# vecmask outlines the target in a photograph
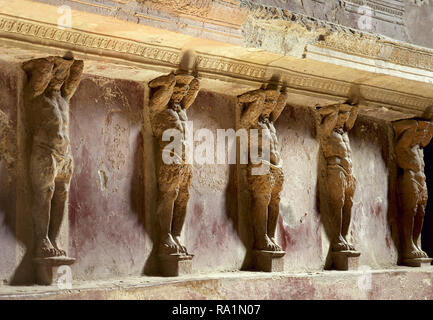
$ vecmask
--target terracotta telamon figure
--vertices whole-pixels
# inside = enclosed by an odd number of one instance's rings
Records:
[[[161,161],[157,174],[159,194],[157,213],[160,229],[160,253],[170,254],[177,253],[189,255],[180,238],[185,219],[189,197],[189,189],[191,182],[191,165],[185,162],[185,140],[186,124],[188,120],[186,111],[193,103],[199,91],[199,80],[193,76],[188,74],[172,74],[159,77],[150,82],[149,86],[152,90],[150,102],[150,116],[153,133],[159,143],[159,151],[158,156]],[[162,137],[165,130],[176,129],[181,136],[182,150],[181,154],[176,154],[176,150],[172,156],[178,160],[170,164],[164,163],[163,156],[164,148],[171,141],[163,141]]]
[[[30,162],[30,174],[33,197],[32,211],[35,240],[35,257],[43,258],[67,255],[59,246],[58,239],[61,224],[66,212],[69,193],[70,182],[73,171],[73,161],[69,137],[69,102],[80,82],[83,69],[83,61],[58,57],[49,57],[29,61],[23,64],[23,68],[28,76],[28,82],[25,91],[26,112],[32,138]]]
[[[358,114],[358,107],[345,104],[339,104],[325,107],[318,107],[317,113],[319,123],[317,129],[321,150],[326,162],[326,183],[327,195],[333,232],[331,242],[332,252],[355,251],[355,248],[347,241],[351,219],[351,214],[356,183],[352,168],[351,151],[348,133],[354,125]]]
[[[398,198],[401,228],[401,255],[403,259],[427,258],[427,254],[421,250],[420,243],[420,239],[428,196],[426,180],[424,173],[424,159],[423,148],[429,144],[433,136],[433,124],[427,121],[407,120],[401,120],[393,124],[395,133],[396,144],[395,149],[396,159],[398,167],[398,178],[397,182]]]
[[[284,177],[282,167],[282,163],[279,151],[279,145],[274,124],[285,107],[287,102],[288,94],[274,86],[268,86],[267,89],[260,89],[246,93],[238,97],[238,102],[242,104],[243,108],[240,121],[241,128],[248,129],[250,157],[248,167],[248,181],[250,186],[252,201],[252,214],[254,233],[254,249],[265,251],[282,251],[280,245],[276,242],[275,235],[279,213],[280,193],[282,189]],[[260,163],[254,164],[251,158],[251,151],[254,146],[258,151],[258,155],[264,155],[269,154],[269,159],[261,159]],[[258,133],[258,139],[252,139],[251,129],[257,129]],[[266,137],[264,141],[269,141],[269,145],[263,145],[262,135]],[[263,172],[252,170],[260,167],[265,168]]]

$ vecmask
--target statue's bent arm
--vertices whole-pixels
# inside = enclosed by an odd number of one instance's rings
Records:
[[[350,114],[348,119],[345,124],[345,129],[346,131],[350,131],[353,127],[357,118],[359,111],[359,107],[357,106],[353,106],[350,111]]]
[[[262,90],[257,90],[245,93],[239,97],[239,103],[250,103],[246,108],[246,110],[242,113],[241,118],[241,126],[244,128],[249,128],[252,124],[256,123],[261,114],[263,105],[265,100],[265,92]]]
[[[279,96],[274,110],[271,114],[270,118],[272,122],[274,122],[278,119],[285,107],[287,103],[288,97],[288,93],[286,92],[282,92]]]
[[[164,110],[169,102],[172,96],[174,88],[176,83],[176,79],[173,73],[167,75],[161,76],[153,80],[149,83],[149,87],[153,89],[157,88],[157,90],[153,93],[149,103],[150,111],[152,115],[156,114]]]
[[[69,100],[74,94],[80,83],[82,74],[83,73],[84,63],[82,60],[75,60],[71,66],[68,78],[65,80],[64,84],[61,89],[62,95],[65,99]]]
[[[29,97],[31,99],[43,94],[52,79],[54,66],[54,60],[50,58],[44,58],[32,60],[27,62],[23,64],[23,68],[29,77],[29,81],[27,87],[27,94]]]
[[[331,112],[327,112],[327,115],[323,117],[319,126],[319,135],[321,135],[326,136],[331,134],[335,127],[337,122],[338,116],[338,108],[333,108],[335,109]],[[322,110],[319,110],[319,114],[320,112]]]
[[[196,78],[195,78],[190,82],[189,87],[189,89],[187,93],[184,98],[183,98],[181,103],[183,108],[186,110],[193,104],[199,92],[200,88],[200,83],[198,79]]]

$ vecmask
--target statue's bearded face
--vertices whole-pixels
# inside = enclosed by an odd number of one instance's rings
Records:
[[[273,110],[275,109],[276,103],[280,94],[281,93],[277,90],[266,90],[266,94],[263,111],[261,115],[266,118],[269,117]]]
[[[59,90],[60,90],[65,81],[69,75],[70,67],[72,63],[63,59],[60,59],[56,61],[53,69],[53,76],[48,86],[49,89],[58,91]]]
[[[173,91],[172,97],[172,101],[175,103],[180,103],[187,93],[189,89],[189,85],[188,84],[176,83],[176,84]]]
[[[336,127],[339,128],[343,128],[343,127],[348,119],[349,117],[349,112],[343,111],[345,112],[340,111],[338,115],[338,117]]]

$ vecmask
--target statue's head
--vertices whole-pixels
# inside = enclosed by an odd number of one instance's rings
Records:
[[[65,81],[69,75],[70,68],[73,62],[73,60],[66,59],[58,57],[53,57],[53,61],[54,65],[53,70],[53,75],[51,80],[47,88],[47,89],[56,91],[60,90],[63,85]]]
[[[266,118],[269,117],[275,108],[278,99],[281,93],[280,90],[281,89],[279,86],[271,84],[272,85],[268,85],[266,89],[264,89],[265,93],[265,97],[264,106],[261,116]]]
[[[180,103],[187,93],[188,93],[189,89],[189,85],[194,78],[194,76],[187,74],[179,74],[175,76],[176,78],[176,85],[175,85],[171,99],[174,103]]]
[[[349,105],[343,104],[342,106],[341,104],[339,111],[336,126],[337,129],[339,129],[343,128],[348,119],[349,119],[351,108]]]

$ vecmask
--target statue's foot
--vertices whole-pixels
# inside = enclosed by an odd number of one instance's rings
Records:
[[[180,250],[180,252],[186,255],[188,255],[188,253],[186,247],[182,244],[180,240],[180,236],[176,236],[175,238],[174,236],[174,239]]]
[[[278,244],[275,238],[276,237],[270,237],[270,239],[274,245],[275,245],[277,249],[276,251],[283,251],[282,247]]]
[[[37,241],[35,250],[35,254],[37,258],[45,258],[58,256],[56,250],[48,238],[45,238],[38,241]]]
[[[419,247],[421,246],[415,245],[419,251],[420,251],[423,256],[422,258],[429,258],[428,254]]]
[[[176,242],[173,238],[171,234],[167,234],[161,241],[160,246],[160,250],[165,253],[168,254],[178,253],[181,251],[180,248]]]
[[[271,251],[281,251],[281,248],[277,245],[266,235],[260,239],[256,239],[256,244],[255,248],[256,250]]]
[[[426,253],[413,244],[411,245],[409,245],[407,249],[403,251],[403,259],[411,259],[424,258],[428,257]]]
[[[59,247],[56,242],[52,241],[50,242],[52,243],[56,253],[56,256],[66,256],[66,251],[62,250],[64,249],[59,248]]]
[[[349,249],[349,250],[354,251],[356,251],[355,247],[350,243],[349,242],[346,238],[347,237],[343,237],[344,240],[347,245],[348,245]]]
[[[349,244],[342,236],[339,236],[337,240],[332,244],[332,251],[334,252],[349,251],[353,250],[354,252],[354,247]]]

